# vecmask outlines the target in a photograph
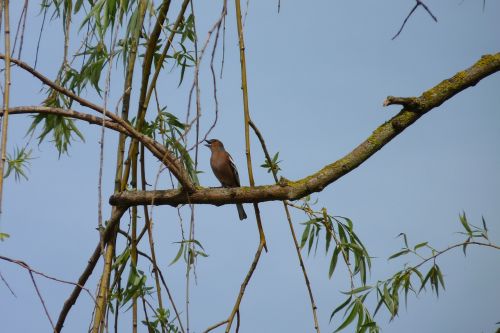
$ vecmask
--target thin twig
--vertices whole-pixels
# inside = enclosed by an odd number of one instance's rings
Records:
[[[12,56],[14,56],[15,51],[18,39],[20,36],[20,42],[18,54],[18,58],[20,59],[21,57],[21,53],[24,40],[24,35],[26,23],[27,14],[28,6],[28,0],[25,0],[18,23],[16,31],[16,35],[14,40],[14,44],[12,48]]]
[[[6,261],[16,264],[29,271],[53,281],[65,284],[72,285],[81,289],[85,290],[95,303],[95,300],[90,291],[82,285],[81,284],[53,277],[41,272],[34,269],[25,262],[24,261],[10,258],[0,255],[0,259]]]
[[[460,243],[449,246],[445,249],[440,251],[435,251],[437,252],[433,255],[425,259],[417,265],[412,268],[416,269],[428,262],[428,261],[436,259],[439,256],[455,248],[460,247],[466,245],[476,245],[481,246],[490,247],[497,250],[500,250],[500,246],[495,245],[495,244],[479,242],[477,241],[468,241]]]
[[[414,6],[411,10],[407,16],[404,20],[399,30],[391,39],[393,40],[399,36],[406,24],[408,20],[419,6],[422,6],[428,13],[437,24],[438,21],[436,17],[430,10],[425,3],[424,3],[420,0],[416,0],[416,2]]]
[[[48,12],[48,7],[45,7],[43,17],[42,23],[39,34],[37,42],[37,45],[35,54],[34,69],[36,69],[38,59],[40,44],[41,44],[42,34],[43,33],[46,20],[47,10]]]
[[[104,164],[104,147],[106,122],[104,116],[102,119],[99,146],[99,161],[98,184],[98,229],[100,238],[102,255],[104,255],[103,225],[102,220],[102,180]],[[111,84],[111,76],[113,61],[114,51],[117,39],[119,25],[117,24],[115,28],[115,31],[111,38],[110,44],[110,50],[108,58],[108,69],[106,75],[103,103],[103,109],[107,110],[109,95]],[[65,34],[69,35],[69,22],[71,17],[70,10],[68,10],[68,15],[66,19],[67,28]],[[67,55],[67,43],[65,49],[65,58]]]
[[[17,296],[14,292],[12,288],[11,288],[9,284],[4,277],[0,271],[0,278],[2,281],[6,286],[9,290],[13,296],[17,298]]]
[[[150,248],[152,259],[150,260],[156,264],[156,257],[154,244],[154,240],[152,230],[152,221],[150,220],[147,205],[143,205],[144,216],[145,220],[145,226],[147,229]],[[141,144],[140,155],[140,159],[141,185],[143,190],[147,189],[146,188],[146,180],[145,161],[144,156],[145,152],[143,143]],[[154,269],[154,275],[155,279],[158,302],[158,306],[163,309],[163,303],[161,293],[161,288],[159,280],[159,275],[156,269]],[[162,333],[165,330],[162,324]],[[139,241],[136,239],[137,243]]]
[[[193,122],[199,123],[198,122],[200,115],[198,112],[194,119],[189,123],[190,111],[190,106],[192,97],[192,93],[198,84],[199,69],[205,53],[211,39],[211,37],[214,31],[217,31],[214,43],[214,47],[212,51],[212,56],[211,63],[213,63],[213,59],[218,39],[219,31],[223,20],[227,14],[227,0],[224,0],[223,6],[219,17],[208,32],[204,43],[199,53],[196,63],[194,73],[194,80],[189,93],[186,119],[186,123],[190,124],[186,127],[186,131],[182,135],[182,139],[184,140],[192,127]],[[196,147],[204,141],[208,136],[215,126],[218,118],[218,103],[217,98],[215,95],[216,107],[216,115],[213,124],[212,124],[202,140],[198,140],[198,137],[195,143],[192,147],[187,150],[190,151]],[[213,66],[212,71],[213,73]],[[215,88],[215,82],[214,85]]]
[[[290,213],[287,205],[285,201],[283,201],[283,205],[294,244],[301,269],[304,277],[310,300],[316,332],[320,332],[318,320],[317,315],[317,309],[306,269],[303,260],[300,250],[300,248],[292,222]],[[268,150],[263,136],[255,124],[250,120],[249,124],[255,133],[259,140],[267,161],[270,166],[272,166],[272,160]],[[276,183],[279,183],[277,172],[276,168],[271,168],[272,174],[274,179]]]
[[[240,288],[240,291],[232,311],[227,321],[227,324],[225,332],[227,333],[230,331],[231,325],[233,321],[237,311],[239,311],[239,307],[247,286],[256,268],[260,258],[262,251],[264,247],[264,243],[260,242],[249,270]]]
[[[228,321],[229,320],[225,320],[223,321],[222,321],[211,326],[206,329],[203,333],[207,333],[227,323]]]
[[[35,289],[39,299],[44,309],[44,311],[51,325],[53,331],[55,331],[54,323],[53,322],[47,308],[43,298],[35,280],[32,272],[30,270],[29,272],[30,276]]]

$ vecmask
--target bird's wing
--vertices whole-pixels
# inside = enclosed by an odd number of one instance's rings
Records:
[[[240,180],[238,172],[235,164],[230,154],[228,152],[227,154],[229,158],[230,165],[238,187],[240,186]]]

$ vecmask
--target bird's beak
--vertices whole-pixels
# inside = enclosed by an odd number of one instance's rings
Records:
[[[204,141],[208,143],[204,145],[207,147],[211,147],[211,140],[206,140]]]

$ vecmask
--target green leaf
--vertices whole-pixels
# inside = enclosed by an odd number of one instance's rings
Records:
[[[330,323],[335,314],[341,310],[351,302],[352,296],[352,295],[346,299],[346,301],[341,304],[336,308],[335,308],[330,317]]]
[[[488,232],[488,229],[483,215],[482,218],[483,230],[486,232]]]
[[[390,256],[388,259],[389,260],[396,258],[402,255],[405,255],[411,251],[407,249],[404,250],[400,251]]]
[[[328,277],[331,278],[334,272],[338,260],[338,256],[340,252],[340,248],[337,246],[334,251],[332,255],[332,256],[329,269]]]
[[[76,134],[84,142],[84,138],[82,134],[77,128],[72,119],[67,118],[59,115],[45,114],[40,114],[35,117],[28,131],[28,135],[34,132],[39,123],[43,120],[44,124],[41,134],[38,136],[39,144],[44,140],[47,135],[52,132],[54,142],[59,153],[59,157],[63,153],[67,153],[69,145],[73,139],[73,134]]]
[[[442,287],[443,287],[444,290],[445,288],[444,280],[442,274],[442,273],[438,265],[435,265],[436,269],[437,276],[439,281],[440,282]]]
[[[124,264],[127,262],[130,256],[130,247],[127,247],[123,253],[117,257],[113,265],[113,269],[115,269]]]
[[[330,232],[327,231],[329,230],[325,230],[325,254],[328,253],[328,252],[332,238],[333,238]]]
[[[384,285],[383,296],[384,302],[386,305],[391,314],[391,317],[394,317],[395,313],[395,308],[393,300],[391,297],[391,296],[387,287],[387,284]]]
[[[359,332],[362,324],[364,320],[364,314],[363,307],[361,303],[358,304],[360,304],[358,308],[358,320],[356,328],[356,332]]]
[[[29,169],[30,162],[33,158],[31,156],[32,150],[27,150],[26,146],[20,149],[20,148],[16,147],[13,154],[7,154],[7,169],[3,178],[7,178],[14,171],[14,177],[16,181],[20,181],[21,177],[28,181],[28,178],[25,171]]]
[[[432,267],[428,272],[422,282],[421,286],[419,290],[419,292],[426,287],[425,286],[425,285],[431,276],[433,276],[434,272],[434,267]]]
[[[309,237],[308,252],[309,255],[311,250],[311,249],[314,242],[315,237],[314,236],[315,230],[314,225],[311,229]]]
[[[420,243],[414,246],[414,249],[415,251],[420,248],[425,246],[429,243],[427,242],[423,242],[421,243]]]
[[[0,241],[3,241],[10,237],[10,235],[6,233],[1,233],[0,231]]]
[[[403,237],[404,243],[406,248],[410,247],[408,245],[407,237],[405,233],[401,233],[396,237]]]
[[[356,303],[353,307],[350,313],[343,323],[333,332],[335,333],[340,331],[349,325],[355,318],[358,313],[358,311],[359,303]]]
[[[465,257],[466,255],[466,250],[467,246],[471,239],[471,237],[468,237],[464,243],[463,242],[463,247],[462,247],[464,255]]]
[[[348,295],[352,295],[368,290],[373,288],[370,286],[361,286],[363,287],[359,287],[347,292],[341,292],[344,294]]]
[[[309,234],[310,226],[312,225],[308,224],[307,224],[302,235],[301,239],[300,248],[303,248],[307,240]]]
[[[468,234],[472,236],[472,231],[468,223],[465,212],[463,212],[463,213],[459,215],[460,221],[462,224],[462,225],[467,232]]]
[[[182,242],[179,248],[178,252],[175,257],[169,265],[170,266],[174,264],[174,263],[178,261],[182,254],[184,249],[184,245]]]

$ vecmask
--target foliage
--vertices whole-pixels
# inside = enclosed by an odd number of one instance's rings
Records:
[[[168,266],[170,266],[177,262],[182,255],[185,262],[190,265],[194,264],[198,256],[208,257],[208,253],[207,255],[202,245],[199,241],[194,239],[186,240],[175,243],[180,244],[179,249],[175,257]]]
[[[279,152],[277,152],[272,158],[270,161],[266,159],[264,163],[261,165],[259,165],[263,168],[267,169],[268,174],[269,173],[273,173],[277,174],[281,169],[279,166],[279,163],[283,162],[282,161],[277,159],[279,159]]]
[[[16,181],[18,181],[22,178],[28,180],[25,169],[26,170],[30,164],[30,160],[34,159],[31,156],[32,150],[28,150],[26,147],[20,148],[16,147],[14,151],[13,155],[7,153],[7,169],[3,178],[7,178],[14,171],[14,176]]]
[[[357,316],[358,322],[355,332],[364,332],[368,329],[372,332],[378,332],[378,328],[372,319],[382,307],[388,311],[392,320],[398,315],[400,307],[400,296],[404,295],[405,304],[407,304],[409,293],[418,294],[429,287],[438,297],[440,288],[445,288],[445,284],[442,271],[437,262],[437,257],[457,247],[462,247],[465,255],[465,248],[471,244],[483,246],[490,246],[500,250],[489,241],[487,225],[482,217],[482,227],[478,227],[469,223],[464,212],[459,217],[465,232],[459,233],[468,237],[462,242],[451,246],[441,251],[437,250],[426,242],[421,242],[413,246],[409,245],[407,237],[403,232],[399,235],[403,240],[404,245],[402,249],[390,256],[387,260],[391,260],[408,255],[413,255],[419,262],[414,265],[405,264],[404,268],[385,280],[379,281],[372,286],[365,285],[347,292],[348,298],[332,312],[331,319],[340,311],[345,308],[344,314],[345,320],[336,331],[346,328]],[[366,309],[364,302],[371,293],[376,295],[377,303],[372,316]],[[426,264],[430,264],[427,273],[421,269]],[[426,249],[429,254],[423,253]]]
[[[28,134],[32,134],[40,123],[44,120],[42,131],[38,138],[40,144],[50,132],[52,135],[52,139],[59,153],[59,156],[64,153],[68,153],[68,148],[71,143],[71,141],[74,137],[73,134],[76,134],[80,139],[84,141],[84,138],[82,134],[75,125],[73,120],[59,115],[49,114],[38,114],[32,118],[34,118],[33,122],[28,130]]]

